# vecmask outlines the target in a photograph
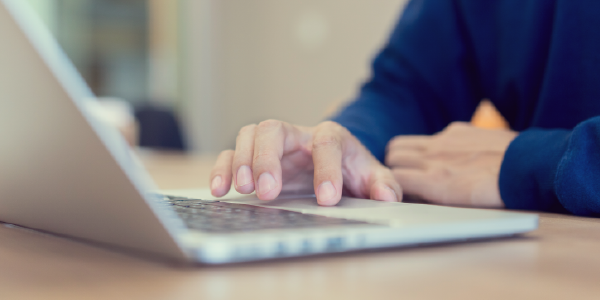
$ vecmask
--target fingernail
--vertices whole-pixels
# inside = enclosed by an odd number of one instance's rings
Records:
[[[252,175],[249,166],[244,165],[239,168],[237,174],[236,179],[236,183],[237,187],[241,187],[246,185],[252,182]]]
[[[267,172],[264,173],[259,176],[258,185],[260,195],[264,195],[274,189],[276,184],[273,176]]]
[[[335,188],[331,182],[332,181],[328,181],[324,182],[318,187],[317,194],[319,202],[323,204],[327,204],[332,202],[337,193]]]
[[[216,176],[212,181],[211,186],[211,190],[215,190],[219,188],[222,182],[222,177],[220,176]]]
[[[379,198],[381,198],[376,200],[378,200],[390,202],[397,202],[398,200],[397,196],[394,190],[387,186],[388,185],[383,185],[382,188],[379,189]]]

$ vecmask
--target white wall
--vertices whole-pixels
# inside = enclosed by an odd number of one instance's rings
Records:
[[[325,117],[325,112],[333,103],[351,99],[359,86],[369,74],[369,65],[373,56],[385,41],[406,0],[225,0],[183,0],[182,8],[183,26],[183,70],[182,77],[184,101],[183,108],[188,131],[196,148],[204,152],[213,152],[233,147],[236,134],[241,126],[266,119],[273,118],[304,125],[314,125]]]

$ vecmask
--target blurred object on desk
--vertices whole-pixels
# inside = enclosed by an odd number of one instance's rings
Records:
[[[91,99],[85,102],[87,106],[86,108],[98,119],[108,125],[118,129],[130,146],[134,146],[137,145],[138,139],[138,125],[133,115],[133,111],[129,103],[121,99],[115,98],[105,97],[103,98]]]
[[[81,0],[26,0],[48,27],[95,95],[103,99],[120,99],[122,103],[114,105],[114,101],[95,109],[104,115],[101,119],[110,119],[108,123],[115,125],[115,117],[121,115],[124,106],[139,108],[144,112],[149,107],[162,107],[154,110],[155,114],[149,117],[144,115],[140,142],[147,146],[180,150],[186,148],[181,137],[181,129],[170,138],[160,134],[166,132],[174,132],[171,117],[176,120],[181,105],[180,101],[179,54],[179,1],[147,0],[129,1]],[[137,127],[133,126],[123,126],[119,120],[118,127],[132,146],[138,143]],[[136,122],[131,118],[128,122]]]
[[[475,126],[482,128],[489,129],[509,129],[508,122],[504,118],[497,110],[493,104],[488,100],[484,99],[479,105],[477,109],[472,118],[471,123]]]
[[[139,138],[138,142],[140,147],[167,150],[186,151],[187,147],[179,120],[173,110],[165,106],[150,104],[144,104],[136,107],[135,112],[135,116],[139,125]]]

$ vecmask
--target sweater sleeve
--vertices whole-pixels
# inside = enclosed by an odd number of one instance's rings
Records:
[[[477,83],[476,65],[458,9],[454,1],[422,0],[412,0],[408,4],[403,13],[387,44],[374,60],[372,68],[372,76],[362,88],[357,98],[331,119],[348,128],[380,161],[384,160],[386,146],[389,140],[399,134],[432,134],[441,130],[454,121],[469,121],[478,103],[483,97]]]
[[[501,169],[499,181],[501,196],[507,208],[515,209],[536,210],[559,212],[568,212],[583,216],[600,216],[600,117],[595,117],[578,124],[572,131],[566,130],[555,130],[533,129],[522,132],[511,144],[506,152]]]

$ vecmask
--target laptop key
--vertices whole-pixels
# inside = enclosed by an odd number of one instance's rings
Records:
[[[369,223],[339,218],[327,217],[296,212],[273,208],[268,208],[249,205],[216,201],[208,201],[204,200],[170,196],[161,197],[161,202],[169,204],[172,208],[184,222],[188,228],[213,233],[231,233],[270,229],[324,227],[355,224],[369,224]]]

